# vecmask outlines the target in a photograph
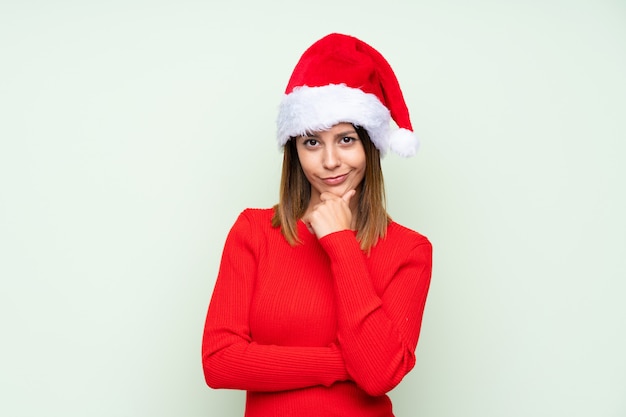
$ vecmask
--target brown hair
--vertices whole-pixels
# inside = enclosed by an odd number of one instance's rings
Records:
[[[360,127],[354,126],[365,150],[366,162],[365,172],[358,197],[358,206],[356,218],[357,239],[360,243],[361,249],[369,253],[370,249],[375,245],[378,239],[384,237],[390,220],[385,208],[385,199],[384,182],[380,159],[380,153],[371,140],[366,130]],[[291,245],[295,245],[301,242],[297,232],[297,223],[305,213],[309,205],[311,193],[311,187],[302,170],[297,151],[295,142],[293,138],[285,144],[279,198],[279,203],[274,206],[274,214],[272,220],[272,226],[281,228],[282,233]]]

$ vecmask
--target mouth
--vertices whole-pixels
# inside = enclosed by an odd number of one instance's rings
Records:
[[[328,185],[334,186],[335,185],[339,185],[346,181],[348,177],[349,173],[347,173],[342,175],[330,177],[321,178],[322,182],[323,182]]]

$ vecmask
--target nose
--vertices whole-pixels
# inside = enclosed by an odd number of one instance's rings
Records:
[[[327,146],[324,150],[322,164],[324,168],[330,170],[339,167],[341,164],[339,152],[337,150],[334,146]]]

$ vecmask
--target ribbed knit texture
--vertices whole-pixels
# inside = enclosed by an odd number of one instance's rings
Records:
[[[393,417],[391,403],[386,393],[396,386],[415,364],[415,352],[431,274],[432,247],[425,237],[393,222],[389,225],[387,235],[374,246],[369,257],[361,251],[353,231],[343,231],[330,234],[319,240],[300,221],[299,235],[303,243],[294,247],[289,245],[278,228],[271,227],[272,209],[247,209],[238,217],[227,238],[217,279],[207,316],[203,339],[202,358],[206,382],[211,387],[247,390],[246,417]]]

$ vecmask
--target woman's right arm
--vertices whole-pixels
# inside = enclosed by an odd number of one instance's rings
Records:
[[[204,330],[202,348],[202,359],[205,378],[208,385],[213,388],[226,388],[256,391],[278,391],[303,388],[319,385],[329,386],[335,382],[349,379],[342,356],[336,345],[325,347],[294,347],[258,344],[252,340],[249,327],[249,312],[256,274],[259,243],[258,229],[254,227],[248,212],[244,211],[232,227],[226,240],[218,275],[208,311]]]

